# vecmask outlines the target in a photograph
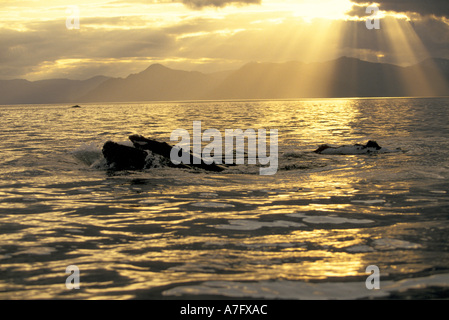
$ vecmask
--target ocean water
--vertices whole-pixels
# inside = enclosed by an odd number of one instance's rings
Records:
[[[245,101],[158,103],[88,104],[76,109],[66,105],[21,105],[0,107],[0,299],[183,299],[210,298],[301,299],[425,299],[449,297],[449,98],[423,99],[339,99],[296,101]],[[261,176],[257,165],[236,165],[220,173],[160,167],[139,171],[110,172],[101,165],[101,147],[107,140],[126,141],[128,136],[135,133],[168,142],[172,131],[181,128],[191,131],[193,121],[202,121],[202,129],[278,129],[279,165],[276,175]],[[311,152],[323,143],[335,145],[364,143],[371,139],[390,149],[401,148],[401,152],[372,155],[319,155]],[[380,289],[367,289],[368,266],[378,266]],[[79,269],[79,289],[69,289],[65,283],[71,274],[65,271],[69,265]]]

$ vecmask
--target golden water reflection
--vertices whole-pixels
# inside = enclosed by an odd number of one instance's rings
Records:
[[[338,144],[362,142],[370,138],[380,139],[381,145],[410,147],[409,137],[415,134],[416,118],[426,114],[419,108],[401,100],[376,100],[337,99],[331,100],[213,103],[139,104],[116,106],[87,106],[75,114],[67,115],[53,107],[43,112],[36,108],[35,119],[13,115],[14,121],[27,126],[27,120],[36,127],[44,142],[35,141],[33,153],[40,157],[36,164],[25,150],[17,157],[18,141],[30,139],[32,132],[20,132],[14,140],[3,137],[9,146],[3,153],[11,162],[0,185],[1,209],[0,257],[1,271],[9,280],[2,279],[0,298],[22,297],[131,298],[154,292],[160,298],[162,287],[197,281],[256,281],[269,280],[316,281],[358,279],[366,277],[365,267],[374,263],[387,273],[402,274],[416,272],[437,264],[445,265],[448,259],[442,250],[427,251],[424,242],[440,243],[432,238],[446,230],[438,214],[448,201],[443,179],[424,178],[432,168],[416,162],[420,150],[402,154],[363,157],[347,156],[320,156],[310,152],[321,143]],[[229,127],[279,129],[280,169],[276,175],[263,177],[245,168],[220,174],[208,174],[160,168],[141,172],[111,175],[78,163],[67,151],[92,142],[99,145],[106,139],[122,141],[132,132],[166,140],[172,130],[179,128],[191,129],[193,119],[203,121],[203,129],[216,128],[220,131]],[[81,269],[82,289],[78,292],[66,292],[64,268],[73,264]],[[51,129],[39,117],[55,121]],[[71,118],[76,126],[65,129]],[[49,140],[56,148],[48,153]],[[424,223],[425,214],[434,215]],[[444,178],[444,171],[436,171]],[[438,188],[431,185],[441,182]]]

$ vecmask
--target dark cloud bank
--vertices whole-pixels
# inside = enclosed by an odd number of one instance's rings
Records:
[[[198,9],[205,7],[223,7],[227,5],[240,5],[257,4],[261,4],[262,0],[182,0],[182,3],[191,8]]]
[[[421,15],[433,15],[437,17],[449,17],[449,1],[447,0],[384,0],[378,0],[374,1],[379,4],[381,9],[387,11],[392,11],[400,13],[405,13],[410,12],[417,13]],[[358,4],[362,6],[366,6],[369,1],[363,0],[352,0],[353,3]]]

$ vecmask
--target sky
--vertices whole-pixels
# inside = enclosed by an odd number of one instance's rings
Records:
[[[150,64],[159,63],[174,69],[214,72],[236,69],[249,62],[279,62],[294,61],[311,62],[331,60],[343,56],[349,56],[369,61],[408,65],[416,63],[430,57],[449,59],[449,0],[443,0],[377,0],[375,4],[360,0],[134,0],[129,1],[105,0],[74,1],[70,0],[0,0],[0,79],[26,79],[31,81],[55,78],[86,79],[98,75],[122,77],[145,70]],[[366,8],[374,5],[378,7],[379,29],[368,29],[365,22],[374,12],[367,13]]]

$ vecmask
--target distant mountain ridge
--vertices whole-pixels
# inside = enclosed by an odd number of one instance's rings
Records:
[[[85,80],[54,79],[35,81],[29,81],[21,79],[15,80],[0,80],[0,105],[13,104],[34,104],[57,103],[66,103],[77,102],[79,98],[87,93],[109,78],[104,76],[98,76]]]
[[[214,74],[206,74],[194,71],[188,71],[174,70],[158,64],[153,64],[145,70],[139,73],[129,75],[126,79],[118,78],[112,78],[102,83],[97,87],[81,98],[81,102],[113,102],[136,101],[159,101],[182,100],[189,100],[200,99],[205,93],[210,91],[222,81],[222,76]]]
[[[57,79],[36,81],[18,80],[0,80],[0,104],[67,103],[155,101],[247,99],[339,98],[344,97],[396,97],[419,96],[449,96],[449,60],[441,59],[429,59],[413,66],[405,67],[389,64],[368,62],[354,58],[343,57],[330,61],[305,64],[301,62],[269,63],[249,63],[234,71],[213,73],[209,74],[193,71],[174,70],[159,64],[153,64],[140,73],[132,74],[125,78],[112,78],[99,76],[83,81],[79,80]]]
[[[364,97],[392,97],[415,96],[442,96],[449,95],[449,60],[440,59],[435,63],[431,60],[424,61],[419,64],[405,68],[393,64],[374,63],[352,58],[343,57],[336,60],[324,62],[307,64],[298,62],[290,62],[278,64],[270,63],[252,63],[246,65],[232,74],[218,87],[212,93],[209,98],[232,99],[254,98],[259,99],[315,98]]]

